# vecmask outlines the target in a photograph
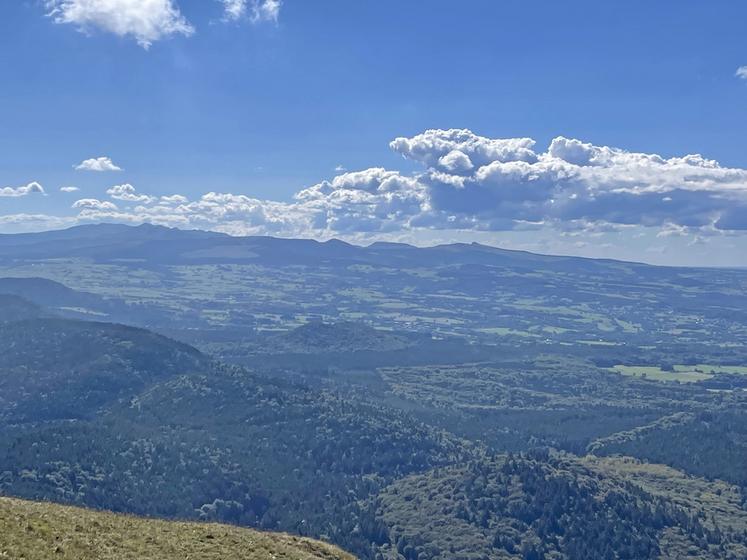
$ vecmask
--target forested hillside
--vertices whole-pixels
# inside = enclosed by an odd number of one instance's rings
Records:
[[[0,324],[13,322],[40,317],[43,313],[42,309],[38,306],[20,297],[4,293],[0,293]]]
[[[558,322],[552,336],[534,336],[534,330],[460,333],[381,326],[362,318],[340,321],[267,312],[288,328],[242,328],[246,299],[227,315],[212,303],[213,292],[184,292],[184,274],[198,274],[193,263],[175,273],[158,266],[138,273],[129,289],[96,295],[32,278],[0,283],[0,494],[168,519],[220,522],[330,541],[364,560],[602,559],[742,559],[745,555],[747,393],[741,389],[747,373],[747,350],[736,342],[672,341],[664,335],[657,344],[643,344],[627,323],[616,322],[620,341],[578,338]],[[399,251],[414,251],[410,260],[426,259],[413,278],[429,278],[455,248],[423,253],[401,247],[378,247],[362,253],[341,245],[304,244],[291,254],[261,253],[267,267],[280,257],[319,271],[308,251],[328,264],[351,258],[399,259]],[[171,275],[170,289],[180,301],[177,315],[152,302],[149,286],[164,274]],[[507,253],[505,265],[565,267],[564,262]],[[100,321],[131,310],[134,324],[152,324],[155,330]],[[117,272],[119,264],[91,264],[101,283]],[[414,323],[424,308],[387,303]],[[617,263],[583,263],[582,269],[606,276]],[[739,313],[718,320],[732,335],[741,329]],[[485,270],[473,269],[472,291],[491,278]],[[182,234],[158,230],[162,242],[173,248]],[[452,309],[466,322],[475,320],[472,304]],[[474,247],[468,259],[495,259],[497,254]],[[56,306],[51,293],[86,307]],[[127,250],[142,251],[150,232]],[[97,241],[83,235],[88,251],[96,251]],[[213,243],[215,238],[195,236],[195,243]],[[258,250],[277,242],[256,239]],[[424,288],[416,282],[406,292],[411,295]]]
[[[147,331],[126,326],[50,318],[0,323],[0,403],[0,418],[7,422],[72,419],[89,417],[100,407],[121,398],[126,398],[150,385],[159,378],[163,379],[180,372],[198,371],[210,361],[192,348]],[[15,305],[10,308],[11,313],[17,309]]]
[[[634,559],[647,558],[742,558],[747,552],[747,514],[740,508],[743,497],[727,486],[715,484],[698,490],[710,493],[715,499],[705,504],[685,499],[690,481],[663,470],[658,475],[672,477],[671,487],[657,492],[647,488],[634,468],[625,472],[614,463],[583,462],[570,457],[535,453],[527,455],[513,455],[472,462],[464,466],[439,469],[400,480],[383,491],[379,500],[381,516],[390,530],[390,557],[412,560],[444,560],[454,558],[564,558]]]

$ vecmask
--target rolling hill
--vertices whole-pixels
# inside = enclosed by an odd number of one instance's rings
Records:
[[[17,296],[0,293],[0,324],[13,322],[22,320],[42,317],[45,313],[40,307],[25,299]]]
[[[100,407],[146,387],[156,381],[176,374],[199,370],[210,361],[193,348],[147,331],[121,325],[70,320],[55,318],[39,318],[12,322],[0,323],[0,418],[12,422],[83,418],[90,416]],[[0,313],[8,314],[8,307],[2,306]],[[9,312],[18,308],[16,303]]]
[[[711,483],[686,477],[673,469],[626,460],[602,460],[592,457],[581,460],[568,456],[531,454],[518,456],[502,456],[404,478],[384,490],[380,496],[380,514],[390,528],[390,557],[411,560],[446,560],[457,558],[523,559],[527,560],[554,559],[573,560],[582,558],[632,560],[651,558],[678,560],[685,557],[714,560],[744,558],[747,553],[747,514],[742,507],[742,496],[736,488],[719,482]]]

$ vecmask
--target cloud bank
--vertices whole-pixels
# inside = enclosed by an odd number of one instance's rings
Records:
[[[300,237],[378,237],[406,232],[496,232],[547,230],[572,235],[620,231],[635,227],[653,228],[661,236],[699,236],[732,235],[747,231],[747,169],[725,167],[698,154],[670,158],[593,144],[558,136],[544,149],[538,149],[532,138],[487,138],[465,129],[429,130],[415,136],[395,138],[389,146],[402,157],[420,164],[421,170],[408,174],[380,167],[342,173],[299,191],[290,202],[257,199],[243,194],[209,192],[194,200],[182,194],[159,196],[140,193],[129,183],[112,186],[101,199],[81,199],[74,204],[76,222],[95,221],[148,222],[164,225],[216,230],[234,234],[263,234]],[[17,196],[18,189],[5,190],[5,196]]]
[[[717,162],[697,154],[667,159],[656,154],[637,153],[561,137],[555,138],[544,152],[535,150],[535,142],[529,138],[493,139],[478,136],[467,130],[431,130],[411,138],[397,138],[390,146],[406,158],[423,163],[428,169],[417,178],[426,190],[426,203],[419,214],[412,216],[412,222],[437,228],[450,227],[491,230],[510,230],[534,224],[549,226],[564,230],[582,227],[611,227],[638,226],[668,228],[675,227],[701,231],[747,229],[747,170],[721,167]]]

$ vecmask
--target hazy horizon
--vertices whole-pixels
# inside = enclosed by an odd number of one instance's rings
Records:
[[[257,234],[316,239],[339,238],[353,242],[394,241],[423,245],[473,241],[509,249],[688,266],[747,266],[747,158],[740,146],[745,144],[747,70],[741,27],[747,7],[728,2],[661,4],[629,4],[624,8],[583,0],[574,8],[543,2],[537,10],[524,3],[476,1],[460,9],[438,0],[426,10],[391,0],[370,5],[329,0],[322,4],[273,0],[160,0],[144,3],[115,0],[40,0],[4,6],[0,29],[5,46],[24,45],[0,60],[0,74],[7,84],[0,110],[0,122],[8,133],[1,144],[0,233],[33,231],[106,221],[135,224],[144,222],[246,235]],[[449,29],[456,42],[432,29]]]
[[[279,235],[258,234],[248,235],[196,228],[187,228],[175,226],[167,226],[145,222],[141,224],[127,224],[119,222],[97,222],[43,230],[12,233],[4,233],[0,232],[0,236],[27,235],[62,232],[82,227],[91,227],[113,225],[129,228],[136,228],[144,225],[188,232],[216,233],[235,238],[266,237],[290,241],[297,240],[311,240],[323,243],[331,241],[340,241],[355,246],[365,248],[380,243],[394,243],[419,248],[432,248],[441,246],[474,244],[487,248],[552,257],[582,258],[596,260],[610,260],[633,264],[668,267],[728,269],[741,269],[746,267],[747,265],[713,265],[703,264],[695,266],[691,265],[659,263],[642,259],[627,259],[604,256],[588,256],[581,254],[541,252],[543,251],[506,247],[488,242],[482,242],[472,239],[463,241],[459,240],[447,240],[440,242],[431,240],[415,241],[400,241],[388,239],[373,240],[369,239],[346,239],[342,237],[334,236],[325,238],[299,237],[290,237]]]

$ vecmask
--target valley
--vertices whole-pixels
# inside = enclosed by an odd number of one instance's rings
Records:
[[[63,232],[65,244],[25,237],[26,254],[12,253],[0,239],[0,340],[0,495],[162,519],[227,524],[327,541],[364,560],[647,558],[741,559],[747,552],[747,400],[743,333],[747,308],[731,287],[747,281],[747,272],[668,269],[604,261],[574,262],[571,272],[563,259],[469,247],[433,250],[386,246],[367,250],[345,245],[247,238],[238,240],[175,230],[102,226],[96,237],[87,230]],[[114,243],[107,235],[122,237],[122,253],[101,258],[94,243]],[[642,290],[648,290],[644,302],[610,304]],[[420,267],[397,272],[397,260],[406,259]],[[552,284],[541,305],[531,293]],[[224,264],[184,263],[194,258],[229,261]],[[593,298],[580,273],[596,280]],[[267,243],[282,245],[283,251],[260,252]],[[168,254],[174,265],[149,262]],[[672,335],[672,324],[693,327]],[[260,259],[258,264],[236,264],[241,259]],[[628,275],[624,290],[617,277]]]

